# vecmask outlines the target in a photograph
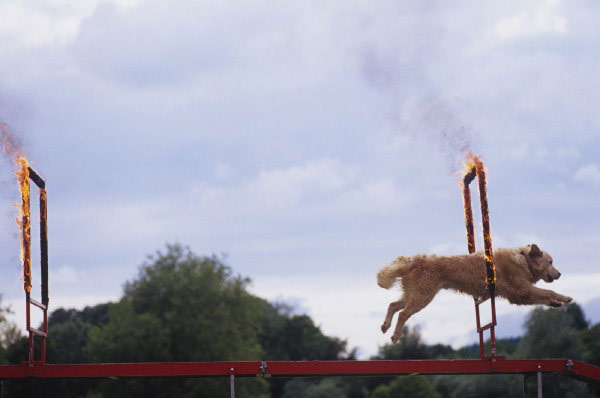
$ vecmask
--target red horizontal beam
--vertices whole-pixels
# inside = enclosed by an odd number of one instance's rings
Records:
[[[0,366],[0,379],[9,378],[37,377],[42,378],[104,378],[125,377],[198,376],[222,376],[231,374],[248,376],[261,374],[261,361],[245,361],[243,362],[168,362],[146,363],[107,363],[85,364],[35,364],[29,367],[27,362],[20,365],[8,365]]]
[[[600,367],[565,359],[525,359],[521,360],[388,360],[356,361],[284,361],[210,362],[125,363],[75,364],[35,364],[30,367],[27,363],[19,365],[0,365],[0,379],[33,377],[42,378],[108,378],[131,377],[181,377],[238,375],[243,376],[265,375],[291,377],[296,376],[373,375],[437,374],[441,375],[494,373],[499,374],[523,374],[539,372],[556,372],[590,381],[600,382]]]
[[[486,360],[387,360],[365,361],[315,361],[297,362],[271,361],[267,362],[267,373],[274,375],[334,375],[357,374],[371,375],[376,374],[472,374],[485,373],[530,373],[539,371],[546,372],[567,372],[567,359],[545,359],[541,360],[500,360],[496,361]]]

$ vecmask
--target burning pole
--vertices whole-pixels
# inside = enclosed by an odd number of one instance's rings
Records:
[[[483,163],[480,158],[474,155],[469,155],[466,172],[463,177],[463,197],[465,213],[465,222],[467,233],[468,252],[472,254],[476,251],[475,244],[471,194],[470,193],[469,185],[477,176],[480,197],[484,245],[484,254],[486,269],[486,278],[485,282],[489,290],[493,291],[495,287],[496,275],[494,262],[490,228],[486,181],[486,172]]]
[[[465,222],[467,233],[467,241],[469,254],[475,253],[476,249],[475,247],[474,228],[471,196],[469,186],[472,181],[477,177],[481,207],[484,248],[484,256],[486,272],[485,283],[491,301],[492,317],[492,322],[482,327],[480,326],[479,305],[486,299],[484,298],[475,301],[476,308],[477,328],[480,338],[480,356],[484,358],[484,352],[483,331],[489,328],[490,332],[491,348],[492,357],[496,357],[494,325],[496,325],[495,302],[495,292],[496,272],[494,262],[490,228],[488,201],[487,198],[486,175],[485,167],[481,159],[477,155],[470,154],[467,158],[466,168],[463,178],[462,184],[465,215]]]
[[[21,204],[17,205],[18,211],[17,223],[19,227],[20,242],[21,246],[20,257],[23,268],[23,283],[26,299],[26,328],[29,333],[28,346],[29,365],[34,366],[34,336],[41,337],[40,346],[41,350],[41,363],[45,363],[45,351],[48,332],[48,305],[49,301],[48,286],[48,246],[47,223],[47,199],[44,180],[30,167],[27,160],[23,154],[19,139],[11,134],[6,124],[0,121],[0,143],[5,153],[12,158],[16,166],[16,174],[21,196]],[[30,180],[39,188],[40,220],[41,278],[41,302],[31,298],[32,280],[31,234]],[[41,331],[31,326],[30,305],[37,307],[43,311],[43,322]]]
[[[34,362],[34,350],[33,340],[35,335],[41,337],[40,346],[41,350],[41,363],[45,363],[45,351],[48,332],[48,304],[49,300],[48,289],[48,250],[47,227],[47,200],[44,180],[29,166],[27,160],[21,155],[17,160],[20,167],[17,172],[17,177],[21,192],[22,202],[20,210],[19,224],[21,229],[21,255],[23,266],[23,281],[26,294],[26,323],[29,334],[28,347],[29,365],[32,366]],[[41,279],[41,303],[31,297],[32,278],[31,255],[31,243],[30,224],[31,220],[30,207],[30,180],[34,182],[39,190],[40,218]],[[43,311],[43,318],[42,331],[31,326],[30,305],[34,305]]]
[[[28,167],[29,178],[38,186],[39,192],[40,220],[40,242],[41,278],[41,287],[42,303],[47,306],[49,301],[48,286],[48,245],[47,222],[47,196],[45,186],[45,181],[30,167]]]
[[[24,289],[27,295],[29,295],[32,287],[31,247],[30,220],[31,215],[30,208],[30,169],[27,161],[22,155],[16,160],[20,167],[17,171],[17,178],[21,194],[21,205],[19,209],[19,213],[18,224],[21,230],[20,235],[21,248],[20,255],[23,268],[23,279]]]

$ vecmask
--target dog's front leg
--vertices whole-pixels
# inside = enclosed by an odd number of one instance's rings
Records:
[[[572,301],[571,297],[561,295],[551,290],[539,288],[531,285],[528,289],[514,296],[509,297],[509,301],[514,304],[534,305],[539,304],[551,306],[555,307],[559,307]]]

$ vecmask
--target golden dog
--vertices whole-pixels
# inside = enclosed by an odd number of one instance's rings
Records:
[[[403,296],[397,301],[390,303],[385,320],[380,328],[384,334],[391,325],[393,315],[400,310],[394,333],[391,338],[393,343],[398,342],[407,319],[430,303],[440,289],[449,289],[470,295],[477,299],[488,297],[485,281],[485,268],[482,251],[471,254],[448,256],[426,255],[417,255],[413,257],[399,257],[391,263],[383,267],[377,274],[378,285],[387,290],[396,283],[400,284],[403,290]],[[541,251],[537,245],[533,244],[525,247],[509,249],[499,249],[494,252],[497,278],[495,292],[496,296],[506,298],[510,303],[522,305],[532,305],[541,304],[558,307],[572,301],[571,297],[561,295],[553,291],[532,286],[539,280],[550,282],[559,278],[561,274],[552,264],[552,257],[547,253]]]

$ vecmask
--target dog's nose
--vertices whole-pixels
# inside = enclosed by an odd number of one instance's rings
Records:
[[[558,275],[556,279],[558,279],[561,275],[560,271],[559,273],[558,271]]]

